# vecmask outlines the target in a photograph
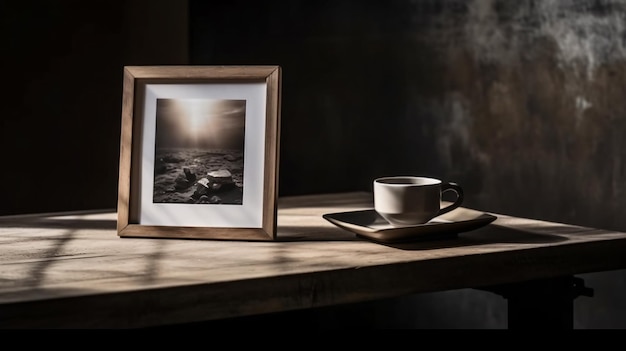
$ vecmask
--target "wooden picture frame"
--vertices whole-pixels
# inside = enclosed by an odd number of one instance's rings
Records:
[[[117,215],[117,232],[119,237],[141,237],[240,240],[276,240],[281,88],[281,66],[125,66],[124,70]]]

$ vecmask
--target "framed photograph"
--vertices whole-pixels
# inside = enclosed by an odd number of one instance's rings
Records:
[[[277,66],[126,66],[124,70],[117,220],[117,232],[120,237],[180,238],[239,240],[276,240],[281,86],[281,68]]]

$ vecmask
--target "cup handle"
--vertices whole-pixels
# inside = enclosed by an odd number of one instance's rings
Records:
[[[437,216],[447,213],[459,207],[463,203],[464,197],[463,189],[456,183],[449,182],[447,183],[442,183],[441,188],[441,192],[442,194],[448,191],[454,191],[457,196],[456,200],[451,204],[445,207],[440,209]]]

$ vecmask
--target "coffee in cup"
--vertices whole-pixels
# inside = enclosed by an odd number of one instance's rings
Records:
[[[457,183],[446,182],[433,178],[417,176],[392,176],[378,178],[373,181],[374,205],[374,210],[395,227],[417,225],[426,223],[436,217],[454,210],[462,204],[464,196],[462,188]],[[456,192],[456,200],[448,206],[441,207],[442,194],[449,191]]]

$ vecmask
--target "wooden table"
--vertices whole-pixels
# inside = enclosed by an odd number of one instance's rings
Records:
[[[278,242],[263,242],[174,239],[121,238],[116,235],[116,213],[112,211],[47,214],[0,217],[0,328],[124,328],[147,327],[257,315],[374,300],[418,293],[467,288],[483,289],[501,294],[509,300],[509,327],[572,327],[572,301],[577,295],[591,293],[573,275],[626,268],[626,233],[499,215],[498,219],[487,226],[452,238],[400,244],[384,245],[363,239],[326,221],[321,214],[370,208],[372,203],[370,193],[343,193],[279,198]]]

